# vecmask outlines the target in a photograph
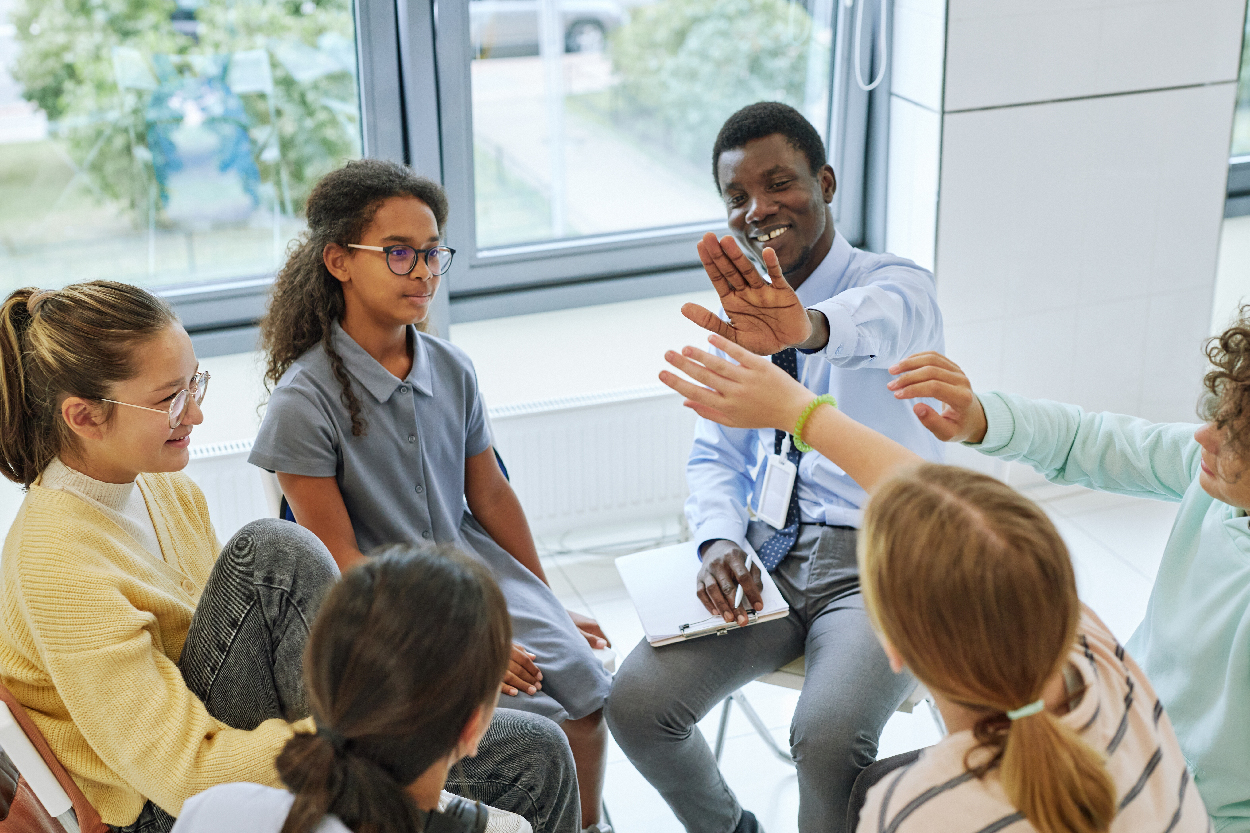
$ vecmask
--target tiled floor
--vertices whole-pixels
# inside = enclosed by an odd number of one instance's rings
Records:
[[[1121,640],[1126,640],[1143,616],[1149,590],[1177,509],[1175,504],[1101,494],[1082,489],[1047,486],[1033,493],[1053,520],[1072,551],[1081,597],[1100,615]],[[796,830],[798,794],[794,770],[772,755],[737,709],[731,717],[721,769],[743,805],[752,810],[770,833]],[[569,608],[596,616],[622,657],[638,643],[644,633],[616,572],[612,555],[578,552],[544,556],[544,563],[553,588]],[[617,833],[680,833],[681,828],[669,809],[613,743],[609,752],[606,799]],[[938,737],[934,723],[923,706],[911,714],[896,714],[887,725],[880,743],[880,755],[886,756],[933,743]],[[784,748],[798,692],[754,682],[745,689],[750,700]],[[709,743],[714,739],[720,712],[718,707],[699,725]],[[634,538],[663,534],[658,530],[633,530]]]

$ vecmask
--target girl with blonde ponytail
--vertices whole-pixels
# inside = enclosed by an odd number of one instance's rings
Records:
[[[348,572],[328,596],[311,630],[305,657],[305,679],[316,732],[295,734],[277,759],[277,768],[289,792],[254,784],[234,784],[217,787],[189,801],[174,833],[466,833],[530,833],[531,827],[521,816],[488,808],[442,791],[450,769],[475,754],[492,716],[499,686],[509,662],[511,629],[506,602],[486,568],[452,548],[424,548],[402,545],[387,548]],[[411,615],[413,598],[423,599],[420,617]]]
[[[186,798],[216,784],[246,779],[277,784],[274,757],[293,733],[292,723],[307,716],[299,663],[307,627],[337,570],[327,549],[308,531],[276,519],[248,523],[222,548],[215,535],[202,494],[185,474],[191,433],[200,422],[209,375],[200,371],[189,337],[165,303],[139,287],[97,280],[56,290],[18,289],[0,305],[0,473],[27,489],[0,556],[0,680],[24,707],[106,825],[130,833],[169,831]]]
[[[661,376],[700,415],[734,427],[768,427],[790,431],[847,472],[870,494],[859,543],[860,579],[867,608],[894,671],[910,670],[933,696],[950,734],[936,745],[904,759],[871,766],[861,777],[856,792],[875,778],[862,809],[853,806],[847,817],[860,833],[1035,831],[1039,833],[1126,833],[1151,830],[1192,833],[1208,830],[1210,823],[1168,719],[1147,678],[1102,622],[1079,602],[1069,555],[1053,524],[1037,506],[1001,482],[967,470],[928,463],[896,443],[859,424],[828,403],[813,403],[813,395],[773,364],[715,335],[709,340],[738,364],[693,348],[666,355],[667,360],[706,388],[664,371]]]

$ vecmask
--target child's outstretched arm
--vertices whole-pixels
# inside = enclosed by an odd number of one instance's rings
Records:
[[[804,410],[816,399],[814,394],[764,357],[757,356],[718,335],[710,335],[709,342],[732,358],[737,364],[693,347],[685,347],[681,354],[670,351],[664,355],[669,363],[706,387],[694,384],[668,371],[660,372],[660,380],[687,398],[685,405],[707,419],[732,427],[743,428],[772,428],[792,433]],[[801,439],[842,469],[869,493],[900,469],[922,462],[920,457],[896,442],[857,422],[835,408],[821,405],[810,413],[804,424]]]
[[[488,446],[484,451],[465,460],[465,497],[470,511],[494,541],[546,584],[547,580],[537,553],[524,511],[510,484],[501,471],[492,446]],[[609,647],[610,643],[594,619],[569,611],[570,616],[592,648]]]

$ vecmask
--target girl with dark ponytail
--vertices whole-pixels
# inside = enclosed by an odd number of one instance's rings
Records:
[[[186,474],[191,432],[200,422],[209,375],[200,371],[190,339],[167,305],[143,289],[104,280],[51,290],[19,289],[0,305],[0,472],[27,490],[0,557],[0,680],[24,707],[106,825],[119,830],[152,833],[170,830],[185,799],[215,784],[244,780],[278,783],[272,760],[307,711],[298,667],[307,625],[337,571],[327,549],[308,531],[275,519],[249,523],[222,549],[214,532],[203,496]]]
[[[592,650],[609,644],[595,620],[565,610],[549,587],[522,508],[496,458],[472,362],[462,350],[421,330],[454,252],[442,244],[448,206],[442,187],[399,164],[370,159],[354,161],[322,178],[307,201],[308,230],[277,277],[261,332],[271,396],[249,460],[275,473],[296,519],[323,540],[343,571],[365,558],[362,553],[391,543],[423,541],[455,545],[486,564],[507,598],[517,642],[502,687],[508,706],[555,720],[568,737],[576,764],[583,824],[596,827],[600,811],[607,737],[602,711],[612,680]]]
[[[506,604],[496,584],[481,565],[451,548],[425,549],[394,545],[348,572],[327,598],[310,632],[304,664],[308,698],[317,731],[295,734],[278,757],[277,768],[290,793],[250,783],[219,786],[188,802],[175,832],[244,831],[252,833],[437,833],[530,833],[530,825],[519,816],[485,808],[441,791],[450,768],[464,757],[474,755],[491,718],[500,683],[509,662],[511,630]],[[424,599],[420,616],[412,616],[411,599]]]
[[[777,366],[715,335],[709,340],[738,364],[689,347],[665,358],[706,388],[666,372],[660,375],[700,415],[734,427],[770,427],[791,432],[840,467],[870,494],[859,539],[859,573],[866,608],[894,671],[910,670],[932,695],[950,734],[929,750],[869,766],[857,783],[847,824],[862,833],[966,833],[1002,830],[1023,833],[1134,833],[1147,830],[1206,833],[1211,823],[1170,722],[1146,675],[1094,613],[1080,602],[1069,554],[1057,530],[1040,508],[1000,481],[972,471],[930,463],[816,398]]]

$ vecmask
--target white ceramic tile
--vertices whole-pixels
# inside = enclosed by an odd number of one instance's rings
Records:
[[[993,390],[1002,388],[1001,379],[1003,365],[1004,319],[984,321],[945,322],[945,355],[957,363],[971,381],[976,390]],[[941,299],[941,281],[939,277],[939,299]]]
[[[923,0],[919,2],[896,2],[894,7],[891,73],[891,92],[936,112],[941,110],[945,37],[945,4],[939,0]]]
[[[886,247],[891,253],[908,258],[925,268],[932,270],[934,266],[941,131],[941,117],[936,113],[895,96],[890,99],[891,111],[886,216]]]
[[[1065,401],[1071,397],[1074,361],[1081,353],[1075,344],[1076,322],[1076,308],[1007,316],[1002,353],[1003,370],[1000,375],[1000,389],[1034,398],[1045,398]]]
[[[1240,305],[1250,299],[1250,215],[1222,220],[1221,235],[1210,333],[1215,334],[1223,331],[1232,323]]]
[[[1168,346],[1204,337],[1208,325],[1189,310],[1209,310],[1224,184],[1231,85],[947,115],[944,124],[938,247],[938,294],[951,331],[969,322],[1004,321],[1006,337],[1001,377],[1006,390],[1037,392],[1066,401],[1077,396],[1077,388],[1051,385],[1056,377],[1071,371],[1070,360],[1108,362],[1107,349],[1123,350],[1111,333],[1124,335],[1130,344],[1140,344],[1141,319],[1107,319],[1103,333],[1095,316],[1085,315],[1080,327],[1059,327],[1068,338],[1084,338],[1065,346],[1056,342],[1057,332],[1032,328],[1040,340],[1020,342],[1030,334],[1016,325],[1022,314],[1074,313],[1093,304],[1139,299],[1162,292],[1189,297],[1167,323],[1150,318],[1144,350],[1159,362],[1131,360],[1121,370],[1143,365],[1150,380],[1138,401],[1120,396],[1115,401],[1136,411],[1136,402],[1149,403],[1157,415],[1158,389],[1172,402],[1180,391],[1191,390],[1192,371],[1181,372]],[[1031,379],[1034,369],[1048,377],[1045,385]],[[1030,363],[1017,367],[1014,356]]]
[[[945,104],[950,111],[1235,80],[1240,60],[1241,26],[1246,5],[1238,0],[950,0],[947,38]]]
[[[1116,413],[1136,413],[1140,404],[1142,390],[1147,371],[1141,360],[1145,341],[1150,300],[1140,297],[1126,300],[1084,305],[1077,308],[1075,340],[1081,347],[1073,370],[1070,402],[1091,411],[1108,411]]]
[[[1196,410],[1202,389],[1201,381],[1207,367],[1203,346],[1209,319],[1211,292],[1209,286],[1206,291],[1184,291],[1158,295],[1150,298],[1145,344],[1140,362],[1148,371],[1142,390],[1141,404],[1135,413],[1141,417],[1160,422],[1198,422]]]

